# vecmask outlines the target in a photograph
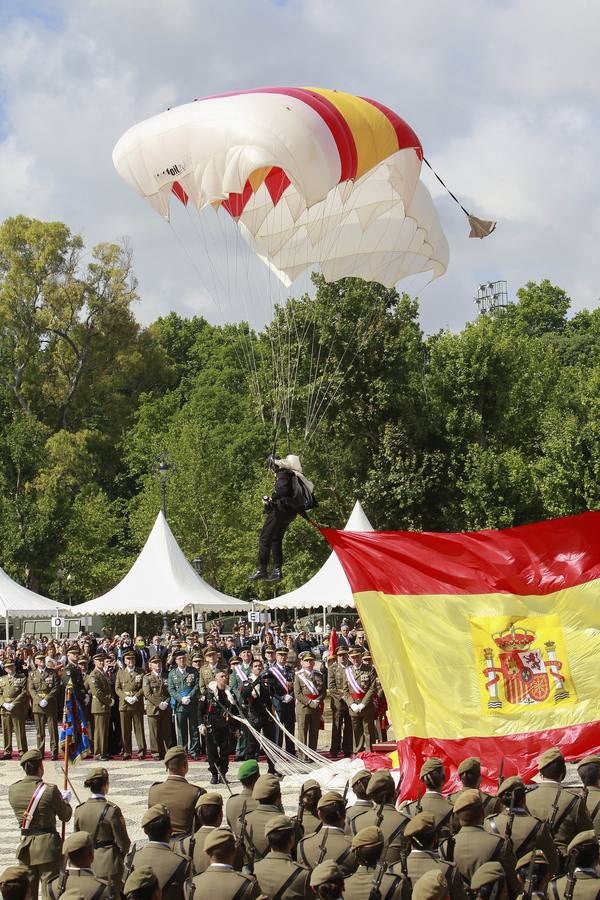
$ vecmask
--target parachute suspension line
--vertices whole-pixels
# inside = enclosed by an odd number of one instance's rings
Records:
[[[450,196],[465,214],[469,218],[471,214],[469,213],[456,196],[448,187],[442,179],[438,174],[433,168],[429,162],[426,157],[423,156],[423,161],[428,167],[438,181]]]
[[[469,237],[473,237],[482,239],[492,233],[496,227],[496,221],[482,220],[470,213],[466,209],[456,196],[447,186],[425,157],[423,157],[423,160],[438,181],[463,212],[464,212],[471,227],[471,231]]]

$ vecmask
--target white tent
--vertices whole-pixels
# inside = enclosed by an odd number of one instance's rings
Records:
[[[22,586],[9,577],[5,571],[0,568],[0,614],[5,620],[6,638],[7,642],[9,638],[9,622],[10,618],[50,617],[59,613],[71,613],[71,607],[52,600],[36,593]]]
[[[327,607],[355,608],[354,598],[346,576],[336,555],[333,551],[322,567],[312,578],[299,588],[267,602],[265,606],[270,609],[309,609],[322,608],[325,616],[325,611]],[[345,526],[344,531],[374,531],[359,501],[357,501]]]
[[[212,587],[198,575],[181,550],[162,512],[159,512],[149,536],[137,559],[125,577],[111,590],[99,597],[74,607],[72,613],[78,615],[95,615],[157,613],[163,614],[188,610],[192,612],[213,612],[246,611],[252,608],[250,604],[224,594]]]

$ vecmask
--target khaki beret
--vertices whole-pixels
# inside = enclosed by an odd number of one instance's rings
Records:
[[[542,753],[538,760],[538,769],[541,770],[548,765],[558,760],[565,760],[559,747],[552,747]]]
[[[500,785],[497,792],[499,795],[508,792],[525,787],[524,783],[519,776],[510,776],[503,781]]]
[[[158,820],[165,815],[170,815],[169,810],[165,805],[159,803],[152,806],[145,812],[142,818],[141,823],[142,828],[144,828],[148,825]]]
[[[410,837],[416,835],[427,833],[434,833],[436,830],[436,822],[435,818],[431,813],[421,812],[409,821],[404,830],[404,837]]]
[[[414,884],[412,895],[413,900],[442,900],[448,893],[448,884],[442,873],[439,869],[432,869],[423,874]]]
[[[480,759],[476,757],[468,757],[459,763],[457,771],[459,776],[465,773],[471,772],[480,771]]]
[[[498,880],[505,877],[505,873],[501,863],[492,861],[484,863],[474,873],[471,880],[471,890],[477,890],[487,884],[493,883]]]
[[[306,793],[311,790],[317,790],[321,791],[321,786],[319,782],[314,779],[309,779],[303,783],[301,789],[300,796],[302,796]]]
[[[277,815],[268,820],[267,821],[264,827],[264,832],[266,838],[270,833],[278,831],[293,831],[294,825],[290,818],[282,814],[283,815]]]
[[[586,830],[588,831],[583,831],[576,835],[569,844],[567,850],[570,853],[577,848],[587,844],[597,844],[597,838],[594,830]]]
[[[315,661],[314,660],[316,659],[314,655],[311,651],[305,651],[301,653],[300,652],[299,657],[298,657],[300,661],[311,660]]]
[[[23,767],[26,762],[33,761],[41,762],[43,758],[42,753],[37,749],[32,749],[27,751],[22,755],[20,759],[20,763]]]
[[[167,750],[164,757],[164,763],[166,764],[176,757],[186,757],[186,751],[184,747],[176,745]]]
[[[421,768],[419,777],[422,779],[428,774],[440,768],[443,768],[443,764],[442,760],[436,757],[431,757],[425,760]]]
[[[367,797],[369,797],[383,789],[387,789],[394,784],[392,776],[388,769],[380,769],[372,774],[367,787],[366,792]]]
[[[20,865],[14,865],[6,868],[0,875],[0,884],[6,884],[4,883],[15,881],[28,882],[30,871],[26,866]]]
[[[366,769],[362,769],[357,772],[352,776],[351,781],[351,785],[354,787],[355,784],[360,781],[370,779],[371,775],[370,771]]]
[[[337,864],[332,860],[326,860],[315,867],[312,871],[310,878],[310,887],[317,887],[330,881],[337,881],[344,878],[343,872]]]
[[[482,805],[482,800],[479,791],[475,789],[466,789],[457,798],[454,804],[454,810],[457,814],[464,809],[473,806]]]
[[[580,761],[577,765],[578,769],[585,765],[600,765],[600,756],[596,755],[589,755],[580,760]]]
[[[384,836],[382,831],[376,826],[368,826],[358,831],[352,839],[352,849],[378,846],[384,844]]]
[[[343,804],[345,802],[342,795],[336,791],[329,791],[322,795],[317,804],[317,809],[319,809],[341,803]]]
[[[223,807],[223,799],[222,795],[216,792],[206,792],[198,798],[196,804],[196,808],[207,805]]]
[[[108,770],[103,767],[96,767],[89,772],[84,782],[84,786],[88,787],[90,782],[97,779],[107,779],[109,776]]]
[[[158,888],[158,881],[151,867],[149,866],[142,866],[132,870],[125,883],[123,890],[125,894],[151,886],[155,882]]]
[[[279,780],[275,775],[267,774],[259,777],[254,786],[252,796],[254,800],[268,800],[280,795],[281,788]]]
[[[519,859],[516,864],[517,869],[521,868],[530,864],[534,851],[530,851],[520,858]],[[540,850],[535,850],[535,863],[544,863],[548,866],[548,860],[544,853]]]
[[[251,759],[243,762],[240,766],[238,772],[238,777],[240,781],[251,777],[259,772],[259,766],[257,760]]]
[[[220,827],[212,830],[208,835],[204,843],[204,851],[209,854],[213,851],[219,848],[230,844],[233,846],[235,843],[235,836],[229,828],[224,827]]]
[[[93,849],[93,843],[91,835],[86,831],[77,831],[67,836],[64,841],[63,846],[63,852],[67,854],[84,849]]]

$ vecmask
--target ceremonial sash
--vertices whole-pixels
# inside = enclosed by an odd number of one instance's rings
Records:
[[[352,667],[350,666],[345,669],[345,673],[351,687],[351,695],[354,701],[359,702],[363,699],[366,693],[362,688],[352,673]]]
[[[241,666],[242,665],[235,665],[234,669],[239,680],[243,683],[248,682],[248,677]]]
[[[20,826],[22,830],[28,830],[36,810],[47,785],[41,781],[33,793],[27,808],[22,818]]]
[[[277,679],[281,685],[287,695],[289,692],[288,682],[284,675],[279,669],[277,665],[273,665],[269,670]]]
[[[302,681],[307,689],[311,692],[308,696],[308,699],[313,700],[318,699],[319,694],[314,684],[310,678],[303,674],[300,670],[297,674],[298,678]]]

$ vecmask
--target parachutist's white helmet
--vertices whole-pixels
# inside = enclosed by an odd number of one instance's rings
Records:
[[[288,454],[284,459],[275,459],[273,464],[279,468],[290,470],[302,475],[302,468],[300,460],[298,456],[294,454]]]

